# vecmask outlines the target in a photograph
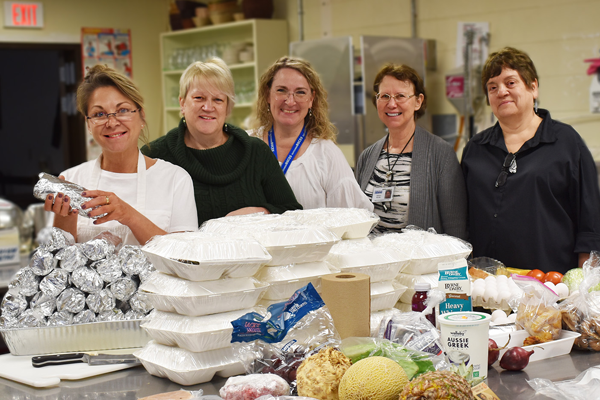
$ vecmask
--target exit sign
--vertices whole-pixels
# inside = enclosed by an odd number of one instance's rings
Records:
[[[20,2],[4,1],[4,27],[21,28],[43,28],[43,4],[39,2]]]

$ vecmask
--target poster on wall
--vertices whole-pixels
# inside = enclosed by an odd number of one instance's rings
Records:
[[[132,78],[131,34],[129,29],[97,28],[82,28],[81,39],[83,74],[85,76],[87,68],[100,64],[109,66],[129,77]],[[86,139],[87,159],[90,160],[97,158],[101,152],[101,148],[94,140],[92,136],[88,131]]]
[[[132,78],[131,34],[129,29],[97,28],[82,28],[81,40],[82,48],[84,75],[87,67],[91,67],[98,64],[103,64],[111,67]]]

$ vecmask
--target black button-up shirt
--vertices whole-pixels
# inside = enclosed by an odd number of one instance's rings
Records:
[[[468,196],[469,240],[474,249],[473,255],[492,257],[511,267],[530,269],[538,268],[545,272],[556,271],[563,273],[578,266],[578,254],[600,249],[600,194],[596,169],[592,156],[579,134],[570,126],[551,119],[549,111],[540,109],[538,115],[543,119],[534,137],[523,144],[516,154],[517,173],[509,173],[504,186],[494,187],[508,152],[499,123],[473,137],[464,149],[462,163]]]

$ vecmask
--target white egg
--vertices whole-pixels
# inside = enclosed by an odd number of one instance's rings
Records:
[[[498,318],[505,318],[507,317],[505,312],[502,310],[498,309],[498,310],[493,311],[491,315],[491,319],[494,323]]]
[[[498,325],[503,325],[512,323],[509,318],[505,317],[501,317],[494,321],[493,322]]]
[[[513,323],[516,321],[516,313],[512,313],[508,316],[508,318],[512,324]]]
[[[497,286],[497,289],[499,293],[505,291],[510,291],[509,287],[507,283],[501,283],[499,282]]]
[[[565,298],[569,296],[569,290],[567,285],[561,282],[556,285],[556,291],[560,298]]]
[[[490,288],[486,290],[483,296],[483,300],[486,302],[496,302],[496,301],[498,294],[497,290],[494,288]]]
[[[544,285],[546,286],[555,292],[556,292],[555,287],[555,286],[552,282],[548,281],[549,282],[545,282]]]
[[[476,279],[473,283],[473,286],[476,287],[483,287],[485,286],[485,282],[484,279],[478,278],[480,279]]]
[[[507,283],[508,281],[508,277],[505,275],[498,275],[496,278],[496,279],[499,284],[502,283]]]
[[[486,285],[489,282],[494,282],[495,284],[496,280],[496,277],[492,275],[485,278]]]
[[[480,298],[484,296],[485,291],[484,287],[477,286],[472,289],[471,294],[472,298]]]
[[[498,303],[507,302],[512,297],[513,297],[511,292],[507,290],[505,291],[500,291],[499,290],[497,299]]]
[[[514,287],[518,287],[518,286],[511,277],[511,278],[508,279],[508,283],[511,288]]]

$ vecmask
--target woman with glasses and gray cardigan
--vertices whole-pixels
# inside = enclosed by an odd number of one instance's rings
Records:
[[[465,185],[456,154],[447,142],[416,125],[416,119],[425,114],[426,98],[423,81],[414,69],[405,65],[386,64],[377,74],[374,85],[374,101],[379,117],[389,131],[387,135],[362,152],[356,165],[355,174],[361,188],[374,205],[374,212],[381,218],[375,232],[399,231],[410,224],[424,229],[433,228],[439,233],[465,239],[467,235],[466,225],[467,211]]]

